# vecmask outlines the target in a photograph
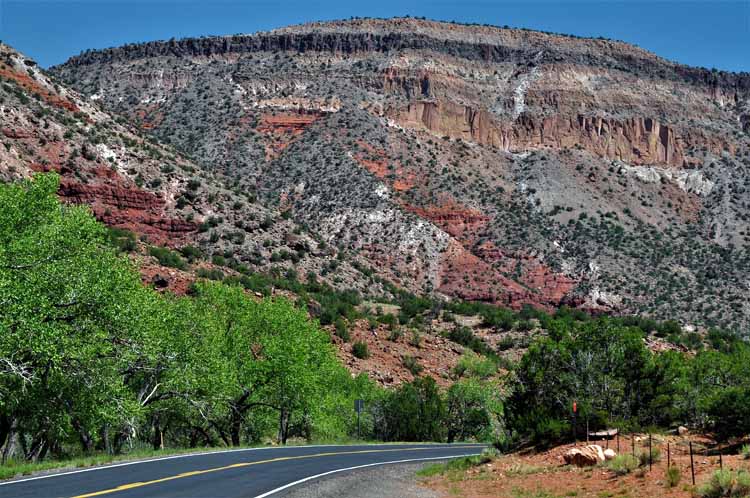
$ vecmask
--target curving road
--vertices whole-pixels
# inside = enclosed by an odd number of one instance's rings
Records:
[[[430,444],[403,444],[399,445],[311,446],[246,449],[158,458],[13,480],[0,483],[0,498],[41,498],[64,497],[87,498],[99,497],[126,498],[144,497],[153,498],[262,498],[279,495],[286,489],[329,475],[379,465],[443,459],[480,453],[484,446],[471,444],[434,445]]]

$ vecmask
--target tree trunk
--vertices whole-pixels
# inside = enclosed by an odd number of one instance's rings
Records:
[[[41,459],[46,451],[45,447],[46,445],[46,437],[44,433],[40,433],[32,441],[31,447],[27,449],[25,456],[25,460],[32,462],[36,462]]]
[[[234,413],[232,417],[231,425],[230,430],[231,442],[232,446],[240,446],[240,441],[242,421],[240,414]]]
[[[84,454],[90,454],[94,448],[93,447],[94,443],[89,433],[85,429],[82,425],[77,417],[72,417],[71,424],[78,434],[79,440],[81,444],[82,450]]]
[[[278,439],[280,443],[284,445],[287,443],[289,426],[289,421],[290,417],[288,412],[285,408],[280,410],[279,427],[279,432]]]
[[[158,416],[154,416],[152,424],[153,424],[153,436],[152,445],[154,450],[164,450],[163,430],[159,422]]]
[[[8,432],[2,454],[2,464],[5,465],[8,460],[13,457],[16,451],[17,443],[18,443],[17,420],[13,418],[10,419],[7,431]]]

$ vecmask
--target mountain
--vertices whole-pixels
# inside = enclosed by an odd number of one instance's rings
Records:
[[[720,326],[746,330],[749,324],[750,224],[747,189],[750,184],[750,75],[681,66],[626,43],[520,30],[399,18],[386,20],[361,19],[294,26],[263,33],[145,43],[83,53],[49,72],[84,95],[87,105],[123,116],[153,137],[179,151],[228,190],[244,194],[320,236],[326,244],[372,267],[380,276],[414,292],[475,300],[517,308],[528,303],[548,310],[564,304],[595,312],[641,313],[700,326]],[[246,244],[226,247],[239,262],[253,262],[254,254]],[[188,216],[192,208],[174,206],[175,216]],[[233,215],[236,224],[246,218],[241,209]],[[155,169],[152,180],[164,178]]]
[[[219,172],[207,170],[171,147],[135,128],[121,117],[115,117],[48,75],[31,60],[6,45],[0,44],[0,175],[0,180],[10,181],[41,172],[55,171],[61,175],[60,197],[68,202],[90,205],[97,219],[118,230],[112,233],[131,251],[147,283],[179,293],[186,292],[198,273],[218,278],[216,274],[238,275],[252,271],[270,271],[272,259],[276,268],[294,266],[299,272],[313,272],[326,282],[356,289],[382,289],[353,267],[350,261],[342,261],[335,249],[327,246],[316,236],[275,209],[267,208],[251,193],[232,186]],[[182,251],[184,258],[177,253],[159,250],[161,246]],[[242,264],[234,258],[235,254],[242,254]],[[336,272],[325,271],[332,266],[336,266]],[[183,259],[196,260],[191,266]]]

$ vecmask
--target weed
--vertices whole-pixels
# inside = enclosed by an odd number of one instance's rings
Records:
[[[665,479],[667,487],[672,488],[676,487],[679,483],[681,479],[681,473],[679,468],[675,466],[670,466],[666,471]]]
[[[632,455],[628,454],[622,454],[617,456],[605,464],[614,473],[619,476],[625,475],[633,471],[639,467],[639,460]]]
[[[709,482],[700,487],[697,494],[701,498],[740,498],[750,496],[750,473],[742,470],[735,472],[728,470],[717,470],[711,477]]]

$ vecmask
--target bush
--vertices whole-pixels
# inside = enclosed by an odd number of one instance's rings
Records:
[[[649,459],[653,463],[659,462],[661,457],[661,451],[656,447],[652,447],[651,453],[646,449],[641,452],[638,457],[640,466],[644,467],[649,465]]]
[[[702,498],[740,498],[750,496],[750,475],[748,472],[741,470],[735,473],[729,470],[717,470],[712,476],[709,482],[699,488],[698,492],[698,496]]]
[[[388,338],[391,341],[395,342],[399,340],[403,335],[403,333],[401,329],[397,327],[390,331]]]
[[[437,384],[431,377],[416,378],[413,382],[403,384],[395,390],[388,393],[377,411],[381,413],[381,419],[376,425],[378,432],[377,436],[386,441],[445,441],[446,408]]]
[[[115,228],[108,228],[107,233],[107,238],[110,244],[116,248],[121,252],[133,252],[136,248],[136,238],[134,233],[125,229]]]
[[[187,266],[185,262],[179,254],[165,247],[151,247],[149,250],[149,254],[157,259],[162,266],[172,267],[179,269],[185,269]]]
[[[631,454],[621,454],[616,456],[605,465],[618,476],[626,475],[639,467],[639,460]]]
[[[341,318],[337,318],[334,323],[336,335],[340,338],[345,342],[349,342],[350,336],[348,328],[345,322]]]
[[[198,259],[202,259],[203,255],[202,251],[197,247],[188,245],[183,247],[179,250],[183,257],[184,257],[191,263]]]
[[[403,366],[413,374],[411,375],[417,375],[423,371],[423,367],[419,364],[417,359],[414,357],[409,355],[403,356],[402,362]]]
[[[750,460],[750,444],[745,444],[741,449],[741,454],[744,460]]]
[[[365,359],[369,358],[369,352],[367,344],[364,342],[359,341],[354,343],[352,351],[354,356],[359,359]]]
[[[196,272],[196,276],[200,278],[206,278],[212,280],[219,281],[223,280],[224,276],[223,272],[218,269],[211,269],[211,270],[204,268],[199,268]]]
[[[681,479],[681,473],[679,468],[675,466],[670,466],[666,471],[665,479],[667,487],[672,488],[676,487],[679,483]]]

